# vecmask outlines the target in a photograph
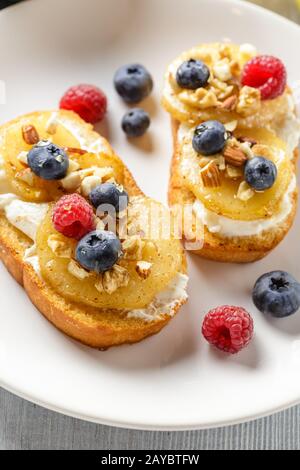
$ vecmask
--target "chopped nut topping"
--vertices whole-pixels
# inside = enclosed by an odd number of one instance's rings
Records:
[[[229,111],[233,111],[237,105],[238,99],[237,95],[233,95],[229,97],[222,102],[219,107],[224,110]]]
[[[196,108],[205,109],[212,107],[216,107],[218,104],[218,99],[214,91],[210,90],[206,90],[205,88],[199,88],[196,92],[188,90],[183,91],[179,95],[182,102],[190,106],[191,105],[195,106]]]
[[[122,244],[122,248],[124,253],[124,259],[131,260],[140,260],[142,259],[143,249],[145,245],[145,243],[140,237],[136,236],[132,236],[124,240]]]
[[[23,164],[27,166],[28,164],[28,152],[24,151],[22,151],[17,157],[18,160]]]
[[[82,179],[82,178],[79,172],[78,171],[69,174],[64,178],[60,181],[63,188],[69,191],[76,190],[80,187]]]
[[[237,120],[233,120],[235,121],[231,121],[225,124],[224,125],[225,129],[229,132],[232,132],[237,128],[238,122]]]
[[[34,174],[31,170],[30,168],[27,168],[23,170],[17,173],[16,172],[15,178],[16,178],[24,182],[30,186],[33,187],[34,185]]]
[[[242,181],[238,189],[237,198],[243,201],[247,201],[252,198],[255,194],[254,190],[248,185],[246,181]]]
[[[81,184],[81,191],[84,196],[87,197],[91,192],[94,188],[102,183],[102,178],[98,176],[94,175],[92,175],[84,178]]]
[[[217,165],[214,161],[211,161],[208,165],[201,170],[200,173],[204,187],[208,187],[215,188],[221,186],[221,180],[220,173],[219,169]]]
[[[239,114],[244,117],[247,117],[257,113],[261,106],[261,95],[259,90],[248,86],[244,86],[241,90],[239,96],[238,103],[236,109]]]
[[[128,285],[130,278],[127,269],[120,266],[116,264],[112,268],[111,270],[105,272],[102,277],[102,284],[100,279],[95,286],[101,293],[103,291],[99,290],[102,288],[104,292],[108,293],[110,295],[114,293],[118,288],[125,287]]]
[[[242,143],[249,143],[251,147],[252,146],[257,144],[257,141],[256,140],[249,137],[246,137],[242,136],[237,139]]]
[[[77,162],[71,159],[69,159],[69,163],[68,174],[73,172],[79,170],[80,166]]]
[[[53,135],[56,133],[58,125],[57,114],[58,113],[53,113],[46,124],[46,131],[48,134]]]
[[[244,165],[247,160],[247,156],[239,146],[234,145],[230,145],[230,142],[225,148],[223,152],[224,157],[226,162],[227,163],[233,166],[240,167]]]
[[[136,271],[139,276],[143,279],[147,279],[150,276],[152,267],[152,263],[150,263],[146,261],[139,261],[136,265]]]
[[[62,241],[58,239],[55,235],[50,235],[48,238],[47,243],[49,247],[55,255],[61,258],[71,258],[72,252],[72,248]]]
[[[33,125],[24,125],[22,128],[22,135],[25,142],[29,145],[33,145],[39,142],[40,138],[39,139],[39,135],[36,129]]]
[[[242,177],[243,176],[243,172],[241,167],[239,168],[234,166],[228,165],[226,167],[226,176],[227,176],[232,179],[237,179]]]
[[[224,58],[213,66],[213,72],[216,78],[224,82],[225,82],[231,79],[232,77],[231,69],[230,65],[229,60],[228,58]]]
[[[90,273],[80,266],[75,260],[71,259],[70,263],[68,265],[68,270],[70,274],[71,274],[75,277],[80,280],[83,280],[91,276],[91,273]]]

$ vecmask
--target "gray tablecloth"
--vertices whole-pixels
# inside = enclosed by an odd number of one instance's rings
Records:
[[[99,450],[136,449],[172,450],[179,449],[216,449],[220,450],[227,449],[267,450],[275,449],[300,450],[300,406],[288,410],[276,415],[250,423],[215,430],[182,432],[147,432],[126,430],[97,425],[66,417],[39,407],[14,396],[4,390],[0,390],[0,449],[95,449]],[[300,16],[294,7],[293,0],[253,0],[256,4],[264,5],[277,10],[295,20],[300,20]],[[0,2],[0,8],[10,1]]]

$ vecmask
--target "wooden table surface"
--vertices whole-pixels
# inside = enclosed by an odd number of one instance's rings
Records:
[[[200,449],[269,450],[273,449],[300,450],[300,406],[288,410],[273,416],[250,423],[207,431],[173,432],[150,432],[126,430],[93,424],[64,416],[44,409],[12,395],[4,390],[0,390],[0,449],[95,449],[99,450],[108,449],[114,450],[133,449],[175,450],[182,449]],[[300,15],[295,6],[294,0],[253,0],[254,3],[268,7],[300,23]],[[12,2],[0,0],[0,7]]]

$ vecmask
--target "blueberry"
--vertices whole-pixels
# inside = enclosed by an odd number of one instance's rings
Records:
[[[89,197],[93,205],[96,209],[103,204],[113,206],[113,207],[117,213],[126,209],[128,205],[129,198],[127,192],[113,183],[104,183],[95,187],[90,193]]]
[[[153,88],[153,82],[152,78],[150,74],[144,66],[139,64],[131,64],[120,67],[116,72],[114,77],[114,81],[115,89],[125,102],[133,104],[138,103],[148,96],[151,92]]]
[[[289,273],[282,271],[273,271],[260,277],[256,283],[252,295],[254,304],[262,313],[271,315],[278,318],[289,316],[295,313],[300,307],[300,285]]]
[[[184,62],[178,69],[176,75],[176,80],[179,86],[183,88],[194,90],[203,87],[207,85],[210,75],[209,69],[202,61],[198,60],[191,59]]]
[[[196,152],[206,156],[217,154],[223,150],[227,139],[227,135],[226,130],[223,124],[218,121],[207,121],[197,126],[195,130],[192,144],[194,149]]]
[[[136,109],[132,109],[125,114],[122,120],[122,130],[126,133],[128,137],[141,137],[146,132],[150,125],[150,118],[148,113],[142,109],[138,108],[134,108]]]
[[[47,180],[58,180],[63,178],[66,176],[69,166],[69,158],[65,151],[60,147],[48,141],[44,140],[32,147],[28,154],[28,165],[35,174],[41,178]]]
[[[277,176],[277,168],[275,164],[271,161],[263,157],[259,156],[255,156],[255,157],[247,161],[244,172],[246,181],[250,186],[256,190],[261,191],[269,189],[273,186],[276,180]]]
[[[98,273],[102,273],[112,268],[122,254],[121,242],[113,232],[105,231],[97,231],[97,230],[89,233],[78,242],[75,255],[76,259],[81,266],[90,271],[94,271]]]

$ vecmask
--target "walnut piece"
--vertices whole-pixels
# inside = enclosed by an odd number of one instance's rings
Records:
[[[104,274],[99,277],[99,279],[95,285],[96,289],[100,292],[104,292],[110,295],[114,293],[118,289],[122,287],[126,287],[128,284],[130,279],[127,269],[116,264],[110,270],[105,272]]]
[[[83,280],[91,276],[91,273],[90,273],[81,267],[75,260],[71,259],[70,263],[68,265],[68,269],[69,273],[73,275],[75,277],[80,280]]]
[[[16,173],[15,178],[20,180],[32,187],[34,186],[34,174],[31,170],[30,168],[26,168],[26,169]]]
[[[244,86],[240,92],[236,109],[239,114],[244,117],[247,117],[257,113],[260,109],[261,105],[261,95],[259,90],[248,86]]]
[[[139,276],[143,279],[147,279],[150,276],[152,267],[152,263],[150,263],[146,261],[140,260],[142,261],[137,262],[136,267],[136,271]]]
[[[56,235],[50,235],[48,238],[47,243],[49,247],[56,256],[62,258],[71,258],[72,252],[72,248],[62,241],[58,239]]]

